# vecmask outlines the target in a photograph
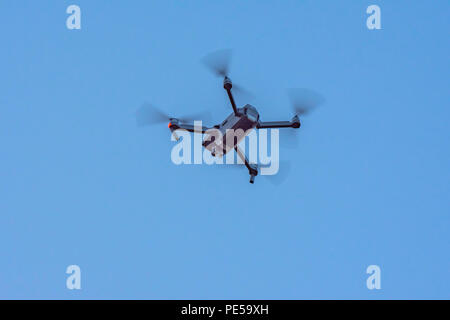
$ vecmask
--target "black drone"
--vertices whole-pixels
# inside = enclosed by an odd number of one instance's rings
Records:
[[[142,106],[137,112],[137,122],[139,126],[145,125],[149,125],[168,121],[168,127],[172,133],[176,137],[175,131],[180,129],[190,132],[207,133],[212,129],[218,130],[223,138],[223,140],[216,140],[210,137],[205,138],[202,145],[211,152],[214,157],[221,157],[231,150],[234,149],[248,170],[250,177],[250,183],[254,183],[254,179],[258,174],[258,165],[249,162],[244,152],[240,149],[239,144],[253,129],[270,128],[292,128],[296,129],[300,128],[301,124],[299,116],[306,114],[320,104],[323,100],[321,96],[309,90],[303,89],[291,89],[289,92],[294,111],[294,115],[290,121],[261,121],[260,116],[257,110],[254,106],[247,104],[240,108],[237,107],[232,93],[233,84],[228,75],[231,50],[222,50],[213,53],[207,56],[203,60],[204,64],[210,68],[215,74],[223,79],[223,87],[226,91],[232,107],[233,111],[224,121],[211,127],[201,126],[194,126],[192,122],[199,119],[194,117],[186,118],[179,118],[171,117],[154,107],[147,104]],[[242,133],[233,136],[233,139],[226,140],[229,130]],[[235,90],[244,90],[235,85]]]

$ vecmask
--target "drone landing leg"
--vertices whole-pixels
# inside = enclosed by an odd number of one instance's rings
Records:
[[[253,184],[256,176],[257,176],[258,172],[257,165],[253,164],[250,164],[246,156],[237,145],[234,148],[237,154],[241,159],[244,163],[248,170],[249,170],[250,180],[249,182]]]

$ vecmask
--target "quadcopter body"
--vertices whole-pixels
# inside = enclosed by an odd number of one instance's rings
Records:
[[[300,128],[301,124],[297,114],[289,121],[278,121],[264,122],[260,121],[260,117],[256,108],[252,105],[248,104],[241,108],[237,108],[232,93],[232,83],[230,78],[225,75],[224,82],[224,88],[227,92],[233,111],[223,122],[210,128],[203,125],[199,127],[191,124],[186,124],[175,118],[171,118],[168,126],[172,133],[176,135],[175,131],[181,129],[191,132],[206,133],[206,137],[203,141],[203,146],[210,151],[213,156],[217,157],[221,157],[230,151],[234,149],[249,171],[250,179],[250,183],[254,183],[254,179],[258,172],[258,167],[254,164],[250,164],[246,156],[239,147],[239,143],[254,129],[267,128]],[[211,130],[217,130],[220,134],[218,135],[210,134]],[[221,140],[217,140],[211,137],[221,136]]]
[[[250,177],[250,183],[254,183],[255,178],[258,174],[258,165],[249,162],[244,152],[240,149],[239,144],[253,129],[274,128],[290,128],[297,129],[301,126],[299,115],[305,114],[321,102],[321,98],[318,95],[304,89],[294,89],[290,96],[293,103],[295,113],[291,120],[285,121],[261,121],[259,113],[255,107],[249,104],[239,108],[236,105],[232,90],[234,85],[228,75],[229,51],[219,51],[207,57],[204,61],[215,73],[223,78],[223,87],[226,91],[233,111],[225,120],[220,123],[210,127],[203,125],[203,121],[200,126],[194,121],[202,119],[195,117],[191,117],[191,119],[170,117],[165,114],[154,107],[144,106],[139,110],[137,116],[138,124],[143,125],[157,123],[165,120],[169,120],[168,127],[175,138],[178,140],[176,130],[185,130],[189,132],[206,134],[202,144],[214,157],[222,157],[230,151],[235,150],[237,154],[248,169]],[[237,85],[237,90],[243,90]]]

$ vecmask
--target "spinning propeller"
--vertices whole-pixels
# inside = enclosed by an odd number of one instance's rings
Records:
[[[214,74],[219,77],[230,80],[229,76],[229,72],[232,58],[232,49],[223,49],[211,53],[206,56],[202,59],[203,64]],[[247,90],[241,86],[234,83],[232,85],[233,91],[242,97],[243,96],[249,99],[253,97],[252,93]]]
[[[324,103],[325,99],[318,93],[308,89],[298,88],[293,89],[289,89],[288,94],[294,114],[299,116],[306,115],[319,106]]]
[[[295,115],[299,117],[307,115],[325,102],[325,100],[323,96],[316,92],[308,89],[300,88],[292,88],[287,91],[289,99],[291,103],[291,107]],[[281,144],[285,147],[292,148],[296,148],[299,144],[297,133],[297,131],[291,130],[284,130],[281,137]]]

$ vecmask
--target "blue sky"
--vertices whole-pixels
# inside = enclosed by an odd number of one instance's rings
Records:
[[[242,299],[399,299],[450,299],[449,218],[449,42],[449,1],[132,1],[20,1],[0,2],[0,86],[0,298],[55,299]],[[285,88],[304,87],[320,92],[328,102],[302,121],[297,149],[280,149],[280,159],[293,161],[290,177],[278,187],[259,176],[251,186],[246,170],[224,170],[204,165],[176,166],[169,160],[173,143],[166,125],[142,129],[136,126],[134,112],[146,100],[175,115],[209,109],[218,123],[232,111],[220,82],[199,63],[204,54],[222,48],[234,49],[231,79],[249,88],[257,97],[250,102],[257,107],[264,120],[290,119],[291,115]],[[381,7],[382,31],[366,29],[366,7],[374,3]],[[67,290],[65,269],[72,264],[81,266],[82,290]],[[82,30],[66,29],[66,9],[71,3],[81,6]],[[365,269],[372,264],[380,265],[382,290],[367,290]],[[236,99],[239,106],[249,102]]]

